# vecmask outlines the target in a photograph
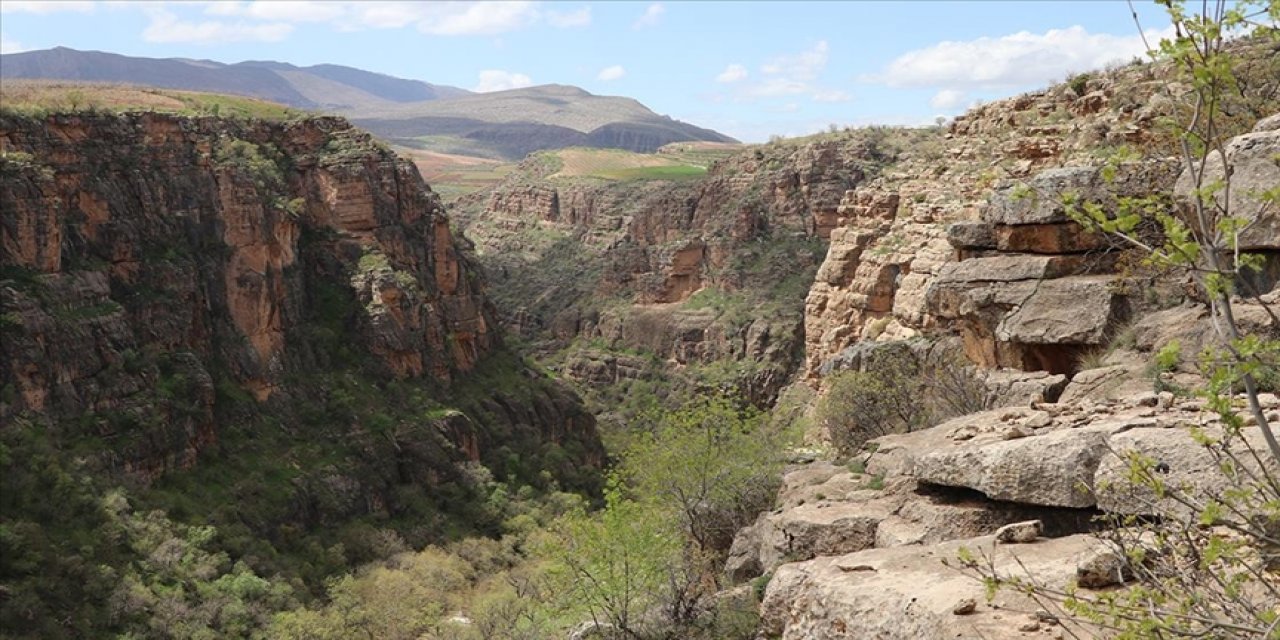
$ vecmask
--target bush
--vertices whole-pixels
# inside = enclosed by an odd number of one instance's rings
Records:
[[[836,448],[843,453],[854,453],[868,440],[885,435],[925,428],[946,419],[987,409],[986,388],[960,354],[940,348],[919,357],[906,343],[888,343],[867,356],[863,370],[838,372],[827,379],[827,394],[819,400],[815,413],[815,421]]]

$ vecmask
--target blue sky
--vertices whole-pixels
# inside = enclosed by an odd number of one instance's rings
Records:
[[[749,141],[811,133],[833,124],[920,124],[960,113],[974,102],[1016,94],[1088,69],[1141,54],[1143,48],[1126,2],[1106,0],[1059,2],[343,2],[98,2],[0,0],[0,47],[5,53],[62,46],[152,57],[186,57],[231,62],[270,59],[301,65],[332,63],[479,91],[549,83],[573,84],[599,94],[632,96],[658,112]],[[1145,29],[1158,32],[1168,26],[1161,9],[1149,1],[1134,2]]]

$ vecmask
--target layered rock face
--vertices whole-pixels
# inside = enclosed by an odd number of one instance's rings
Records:
[[[911,144],[891,170],[845,196],[838,210],[849,213],[832,233],[832,244],[805,304],[807,375],[816,379],[825,363],[859,340],[895,340],[923,333],[958,332],[965,337],[968,355],[981,365],[1071,373],[1078,354],[1098,344],[1132,304],[1114,284],[1121,247],[1084,231],[1069,219],[1064,200],[1094,204],[1113,212],[1118,198],[1171,193],[1178,178],[1178,163],[1161,159],[1175,155],[1156,118],[1173,113],[1173,103],[1158,94],[1157,70],[1149,66],[1128,68],[1091,78],[1080,87],[1059,86],[982,106],[956,118],[942,137]],[[1234,175],[1247,187],[1232,191],[1233,206],[1252,219],[1246,195],[1274,186],[1274,165],[1264,159],[1274,152],[1274,123],[1269,119],[1231,145],[1227,154],[1247,168]],[[1145,160],[1129,161],[1113,170],[1098,161],[1099,145],[1129,145]],[[1242,237],[1242,246],[1273,253],[1263,238],[1272,237],[1270,214],[1265,214]],[[1240,55],[1273,71],[1276,63],[1265,45]],[[892,214],[869,214],[868,202],[898,202]],[[1269,262],[1262,291],[1275,282],[1276,267]],[[1261,90],[1250,108],[1273,108]],[[1084,309],[1088,317],[1075,318],[1054,309]]]
[[[752,399],[766,405],[795,370],[802,337],[801,300],[825,237],[848,214],[840,207],[844,194],[862,180],[865,148],[847,141],[830,140],[806,144],[788,144],[747,151],[716,162],[703,180],[684,183],[660,181],[609,182],[549,178],[531,160],[518,177],[486,194],[464,197],[456,207],[493,282],[498,302],[513,312],[508,320],[512,329],[526,338],[557,349],[578,338],[607,346],[610,352],[575,353],[563,371],[588,385],[601,386],[638,373],[642,365],[620,361],[619,351],[642,352],[678,366],[730,361],[747,363],[754,370],[741,382]],[[715,291],[709,304],[692,297],[700,291]],[[762,310],[762,297],[774,303]]]
[[[1099,167],[1072,167],[1045,171],[1023,184],[995,190],[977,223],[960,223],[949,228],[949,239],[961,260],[943,266],[926,292],[926,305],[932,315],[958,329],[970,359],[980,365],[1073,374],[1083,353],[1105,343],[1129,314],[1129,302],[1113,273],[1121,249],[1109,247],[1107,238],[1087,232],[1067,216],[1067,199],[1114,210],[1117,198],[1140,196],[1169,190],[1178,172],[1176,162],[1149,162],[1122,166],[1106,179]]]
[[[491,307],[463,245],[453,236],[441,204],[412,167],[339,118],[315,118],[289,123],[244,122],[153,114],[77,114],[33,118],[5,116],[0,120],[0,205],[3,209],[3,317],[2,416],[45,415],[61,420],[86,416],[76,436],[110,441],[119,466],[148,477],[189,464],[218,437],[213,415],[216,390],[246,389],[259,401],[270,401],[287,388],[289,377],[349,365],[361,352],[373,355],[371,366],[390,378],[421,378],[443,386],[472,369],[500,344]],[[589,420],[573,425],[572,431],[591,432]],[[565,429],[566,424],[543,424],[548,432]]]

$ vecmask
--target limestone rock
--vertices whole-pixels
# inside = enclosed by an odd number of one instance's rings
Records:
[[[995,533],[996,542],[1010,544],[1022,544],[1034,542],[1039,538],[1043,530],[1043,523],[1039,520],[1032,520],[1005,525],[999,528]]]
[[[1022,371],[1015,369],[993,369],[982,372],[983,381],[988,389],[988,405],[994,408],[1017,406],[1028,406],[1034,403],[1056,402],[1068,386],[1068,378],[1062,374],[1052,374],[1042,371]]]
[[[984,220],[999,225],[1051,224],[1070,222],[1062,197],[1070,195],[1082,202],[1090,202],[1113,207],[1117,197],[1138,196],[1167,191],[1173,184],[1179,168],[1172,162],[1145,162],[1120,165],[1112,181],[1106,180],[1100,167],[1066,167],[1046,170],[1025,183],[1007,185],[994,192],[983,216]]]
[[[1067,223],[1024,225],[1001,225],[994,227],[995,249],[1006,252],[1021,252],[1043,254],[1071,254],[1097,250],[1108,246],[1108,239],[1103,235],[1086,231],[1076,223]]]
[[[994,554],[995,569],[1003,575],[1028,576],[1046,584],[1064,588],[1076,573],[1072,558],[1097,544],[1090,536],[1076,535],[1024,545],[995,545],[993,536],[964,539],[932,545],[867,550],[839,557],[827,557],[779,566],[770,582],[761,607],[761,632],[785,640],[830,640],[854,638],[875,638],[883,640],[948,640],[959,636],[1007,640],[1023,637],[1016,622],[1007,619],[1007,610],[1033,610],[1035,606],[1013,590],[1000,590],[992,607],[979,607],[969,615],[956,615],[957,604],[967,598],[984,602],[982,583],[942,562],[958,560],[961,547]],[[1084,637],[1094,637],[1098,632],[1080,628],[1072,621],[1063,624]],[[862,566],[870,570],[851,570]]]
[[[1155,460],[1157,468],[1154,472],[1165,485],[1183,492],[1203,503],[1230,487],[1229,478],[1219,470],[1217,460],[1202,446],[1196,443],[1187,429],[1157,429],[1146,428],[1129,430],[1112,436],[1109,442],[1111,450],[1099,463],[1094,483],[1097,488],[1097,505],[1102,510],[1115,513],[1185,517],[1191,513],[1189,507],[1169,497],[1160,500],[1151,488],[1130,481],[1128,453],[1135,452]],[[1267,450],[1260,428],[1248,427],[1241,430],[1242,442],[1236,440],[1232,447],[1243,464],[1255,473],[1259,471],[1257,460],[1245,452],[1244,442],[1260,453]],[[1222,428],[1210,426],[1205,429],[1206,435],[1213,438],[1223,438]],[[1262,464],[1270,465],[1269,472],[1274,475],[1280,470],[1269,457],[1261,455]]]
[[[966,221],[952,224],[947,227],[947,241],[954,247],[958,249],[994,249],[997,245],[994,226],[987,222],[977,221]]]
[[[917,490],[915,481],[901,477],[884,478],[882,487],[872,489],[870,477],[823,462],[814,462],[787,473],[778,497],[779,509],[763,515],[735,536],[724,571],[731,582],[741,582],[768,572],[785,563],[822,556],[838,555],[868,548],[926,544],[990,533],[1002,525],[1035,516],[1034,510],[1014,504],[992,503],[973,497],[959,497]]]
[[[1038,505],[1083,508],[1096,503],[1091,490],[1094,480],[1094,472],[1106,451],[1106,436],[1116,425],[1092,425],[1076,429],[1051,431],[1034,437],[994,441],[983,438],[945,446],[922,455],[915,460],[913,475],[923,481],[937,485],[967,487],[979,491],[990,498]]]
[[[1127,559],[1121,549],[1113,543],[1104,542],[1083,552],[1077,557],[1076,572],[1076,581],[1080,586],[1092,589],[1098,589],[1125,583],[1132,577],[1132,570]]]
[[[1239,235],[1239,248],[1246,251],[1265,250],[1271,251],[1280,250],[1280,211],[1274,203],[1269,206],[1259,197],[1261,193],[1280,185],[1280,166],[1274,158],[1280,153],[1280,130],[1274,126],[1274,115],[1259,122],[1254,131],[1233,138],[1225,145],[1225,162],[1231,170],[1231,186],[1229,198],[1223,203],[1221,193],[1214,195],[1220,205],[1226,204],[1230,215],[1247,219],[1251,224]],[[1223,178],[1224,160],[1216,151],[1207,158],[1203,181],[1204,185]],[[1190,198],[1194,185],[1191,171],[1185,171],[1177,180],[1175,194],[1185,200]]]

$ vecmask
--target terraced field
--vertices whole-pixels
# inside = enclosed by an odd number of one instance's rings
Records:
[[[399,154],[412,160],[427,183],[446,200],[495,185],[503,179],[515,168],[514,164],[478,157],[434,152],[397,146],[392,148]]]
[[[644,154],[614,149],[570,148],[547,153],[559,160],[560,169],[549,178],[593,178],[609,180],[674,180],[693,179],[705,175],[707,167],[716,159],[727,155],[741,145],[725,145],[713,148],[702,146],[698,143],[679,143],[665,147],[658,154]]]

